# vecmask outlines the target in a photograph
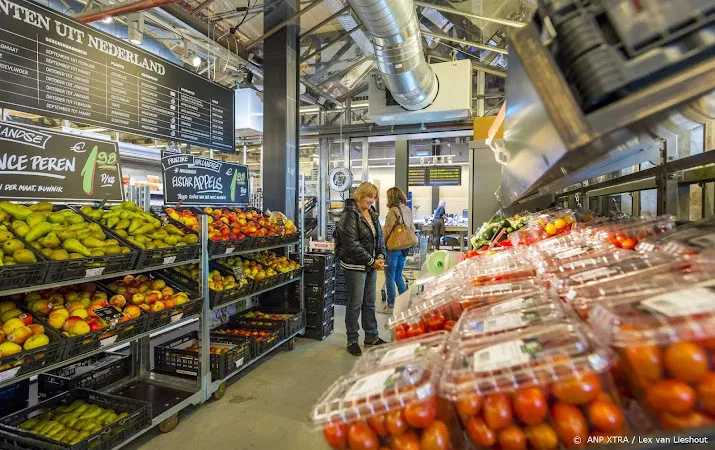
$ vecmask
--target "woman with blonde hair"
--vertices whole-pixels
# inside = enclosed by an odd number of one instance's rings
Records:
[[[395,286],[397,286],[397,292],[401,294],[408,290],[402,274],[409,249],[401,250],[392,250],[388,248],[387,251],[385,276],[386,276],[387,303],[379,312],[387,314],[392,314],[396,295]],[[415,227],[413,222],[412,211],[407,206],[407,198],[404,192],[398,187],[392,187],[387,192],[387,206],[390,208],[386,216],[383,232],[385,238],[385,242],[389,242],[390,236],[397,224],[403,224],[414,231]]]
[[[385,248],[382,231],[376,213],[370,210],[378,194],[378,187],[368,182],[360,183],[352,198],[347,200],[335,233],[335,251],[345,272],[348,294],[345,319],[347,335],[347,349],[350,354],[359,357],[362,353],[359,343],[359,328],[358,319],[361,315],[362,328],[365,334],[364,345],[368,347],[387,343],[379,338],[375,307],[377,270],[384,269]]]

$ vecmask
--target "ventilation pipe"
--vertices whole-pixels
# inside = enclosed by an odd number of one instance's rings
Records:
[[[419,110],[428,106],[434,101],[439,88],[436,76],[424,57],[419,22],[413,0],[349,0],[350,5],[358,16],[370,37],[375,50],[377,66],[382,75],[385,85],[397,102],[407,110]]]
[[[127,2],[105,6],[98,9],[75,15],[73,18],[84,23],[90,23],[120,15],[128,14],[147,10],[153,8],[177,2],[179,0],[141,0],[133,2]]]

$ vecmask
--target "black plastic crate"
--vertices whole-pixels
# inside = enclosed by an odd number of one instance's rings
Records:
[[[331,280],[326,283],[322,285],[318,286],[304,286],[305,297],[318,298],[323,298],[335,292],[335,280]]]
[[[197,292],[189,287],[166,276],[161,273],[156,271],[143,274],[152,280],[162,279],[167,286],[173,289],[175,293],[180,292],[185,292],[188,296],[189,301],[183,304],[164,309],[158,312],[146,311],[141,312],[147,316],[145,331],[155,329],[169,324],[200,312],[202,303],[202,298]],[[110,296],[116,294],[109,289],[109,285],[116,280],[107,279],[96,283],[101,286]]]
[[[323,272],[310,272],[306,271],[304,276],[305,284],[309,286],[322,286],[330,282],[335,280],[335,268],[330,268],[332,269],[327,269]]]
[[[131,356],[112,352],[107,352],[95,355],[73,364],[38,376],[38,397],[42,399],[52,397],[75,388],[81,388],[99,390],[116,382],[132,375]]]
[[[307,312],[307,327],[316,328],[320,326],[327,321],[334,319],[334,306],[329,306],[320,311],[313,311]]]
[[[319,298],[305,297],[306,312],[317,312],[322,311],[326,308],[330,306],[334,305],[334,294],[330,294],[323,298]]]
[[[27,406],[29,395],[29,390],[30,380],[26,379],[0,389],[0,418],[23,409]]]
[[[6,228],[13,234],[15,239],[19,239],[25,246],[25,248],[30,250],[35,255],[37,262],[29,264],[6,265],[0,266],[0,289],[4,290],[18,288],[26,286],[30,287],[43,284],[47,277],[47,273],[51,261],[21,238],[9,227]]]
[[[329,336],[334,332],[334,320],[331,319],[327,322],[322,324],[322,326],[314,327],[306,327],[305,333],[302,337],[317,340],[323,340]]]
[[[248,348],[248,352],[247,358],[243,361],[243,365],[247,364],[257,356],[255,346],[255,340],[253,337],[245,336],[238,335],[226,332],[227,331],[222,332],[211,330],[211,339],[217,339],[227,341],[234,343],[239,346]],[[241,366],[239,364],[239,369]]]
[[[278,324],[282,324],[285,337],[291,336],[304,328],[306,323],[306,311],[302,309],[292,308],[274,308],[257,306],[248,310],[243,311],[229,319],[230,322],[237,321],[241,323],[257,323],[265,322]],[[272,315],[274,314],[291,315],[287,320],[266,318],[254,318],[250,317],[254,312],[259,312]]]
[[[220,291],[209,289],[209,304],[212,309],[232,301],[236,299],[250,295],[253,290],[254,281],[247,278],[248,284],[231,289],[225,289]],[[173,281],[183,285],[198,293],[198,283],[189,277],[174,269],[165,269],[162,273],[168,278]],[[217,270],[224,275],[234,275],[233,270],[215,262],[210,262],[210,270]]]
[[[24,350],[16,354],[4,357],[0,357],[0,367],[4,368],[0,373],[0,379],[7,379],[30,372],[38,370],[56,363],[62,359],[66,343],[63,336],[53,328],[43,322],[37,315],[26,312],[26,314],[31,315],[34,323],[43,325],[45,329],[45,333],[49,339],[49,344],[41,347],[30,350]]]
[[[0,420],[0,447],[4,450],[107,450],[112,449],[151,425],[151,406],[145,402],[84,389],[74,389],[7,416]],[[47,411],[63,406],[67,406],[76,400],[81,400],[89,404],[97,405],[104,409],[112,409],[118,414],[127,414],[126,416],[106,426],[73,445],[63,443],[19,428],[20,424],[30,419],[37,418]]]
[[[292,271],[284,273],[280,273],[273,277],[265,278],[262,280],[254,280],[253,293],[268,289],[274,286],[290,280],[298,276],[302,273],[303,268],[300,267]]]
[[[321,273],[335,266],[335,255],[331,253],[314,253],[310,252],[305,254],[303,260],[306,273]]]
[[[222,330],[230,330],[241,329],[249,331],[253,331],[267,333],[263,336],[250,336],[253,340],[253,357],[254,359],[273,347],[279,342],[283,340],[284,334],[283,329],[283,325],[279,323],[272,323],[266,322],[262,324],[254,323],[250,323],[246,321],[238,320],[236,321],[230,321],[214,329],[211,334],[212,338],[217,337],[222,337],[227,335],[221,334]]]
[[[199,376],[201,372],[199,352],[185,349],[194,343],[199,342],[197,330],[154,347],[154,371],[195,378]],[[210,368],[213,380],[225,378],[245,364],[250,356],[250,349],[248,345],[239,345],[235,342],[217,337],[211,337],[210,347],[223,346],[229,350],[220,354],[210,354]]]

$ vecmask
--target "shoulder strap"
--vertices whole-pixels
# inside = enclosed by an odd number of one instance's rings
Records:
[[[402,214],[401,207],[399,206],[394,207],[397,208],[399,215],[400,222],[403,226],[405,224],[404,221],[403,215]]]

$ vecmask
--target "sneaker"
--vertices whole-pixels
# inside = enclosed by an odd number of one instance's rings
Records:
[[[385,306],[377,311],[379,313],[384,314],[388,314],[392,315],[393,313],[393,307],[386,305]]]
[[[347,350],[351,355],[356,356],[361,356],[362,352],[360,347],[358,343],[352,343],[347,346]]]
[[[364,344],[367,347],[371,347],[380,345],[387,344],[387,342],[378,337],[378,338],[374,340],[375,341],[368,343],[370,342],[365,341]]]

